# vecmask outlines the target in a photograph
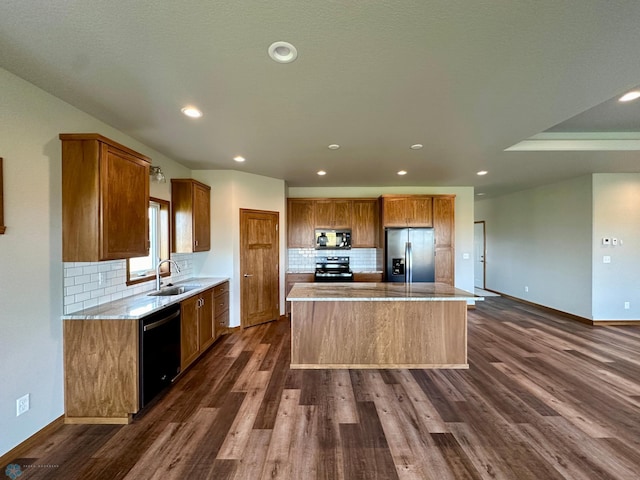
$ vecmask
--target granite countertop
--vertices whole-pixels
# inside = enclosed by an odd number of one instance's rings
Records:
[[[151,291],[85,309],[62,316],[62,320],[90,320],[113,319],[139,319],[164,308],[182,301],[229,280],[229,278],[221,277],[208,277],[206,278],[194,278],[173,284],[175,286],[189,286],[196,287],[179,295],[163,296],[148,296]]]
[[[347,282],[343,283],[295,283],[287,297],[287,301],[419,301],[472,301],[484,300],[484,297],[477,297],[472,293],[441,283],[414,283],[410,284],[400,283]]]

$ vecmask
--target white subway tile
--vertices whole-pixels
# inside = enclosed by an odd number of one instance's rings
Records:
[[[98,272],[98,268],[97,265],[93,264],[88,266],[83,267],[83,274],[91,274],[96,273]]]
[[[66,288],[65,291],[65,296],[69,296],[82,293],[83,289],[82,285],[74,285],[74,286]]]
[[[98,305],[98,300],[96,299],[90,299],[83,302],[83,308],[90,308],[95,306]]]
[[[82,293],[75,295],[75,303],[82,302],[91,298],[90,293],[86,292],[84,293]]]
[[[96,282],[91,282],[83,285],[83,291],[85,292],[89,292],[98,288],[98,283]]]

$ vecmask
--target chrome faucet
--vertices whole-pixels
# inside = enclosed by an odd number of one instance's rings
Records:
[[[161,276],[160,268],[162,264],[166,262],[171,263],[174,265],[179,274],[180,270],[179,266],[174,260],[170,259],[166,259],[164,260],[160,260],[156,266],[156,291],[159,291],[161,288]]]

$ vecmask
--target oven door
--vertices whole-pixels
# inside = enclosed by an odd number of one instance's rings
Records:
[[[353,272],[320,272],[316,271],[314,275],[314,282],[320,282],[318,283],[329,282],[353,282]]]

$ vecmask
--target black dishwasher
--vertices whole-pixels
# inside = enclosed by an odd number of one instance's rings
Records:
[[[144,317],[140,321],[140,330],[139,337],[140,345],[139,352],[140,358],[139,387],[141,408],[148,404],[152,399],[173,381],[180,372],[181,354],[180,346],[181,342],[180,305],[178,304],[166,308],[154,314]]]

